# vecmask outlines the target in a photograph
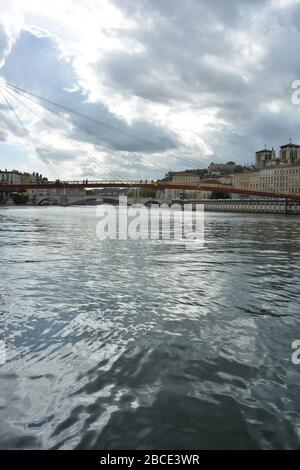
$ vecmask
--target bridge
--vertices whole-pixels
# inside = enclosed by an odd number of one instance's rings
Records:
[[[226,184],[209,183],[204,181],[195,185],[183,184],[177,184],[166,181],[150,181],[146,180],[132,181],[91,181],[87,180],[81,181],[60,181],[58,180],[53,182],[21,184],[0,183],[0,192],[24,192],[28,190],[41,189],[63,189],[67,190],[82,189],[80,190],[89,189],[105,188],[132,189],[137,188],[162,190],[166,189],[175,190],[179,190],[215,192],[230,194],[238,194],[252,196],[264,197],[300,201],[300,193],[294,194],[286,193],[244,189],[244,188]]]
[[[45,111],[52,114],[74,128],[78,128],[98,141],[101,148],[106,149],[108,145],[120,156],[125,154],[126,159],[134,158],[140,164],[158,169],[165,175],[170,170],[154,162],[147,159],[145,155],[141,155],[127,147],[118,144],[118,140],[121,136],[144,145],[155,154],[159,152],[166,157],[179,159],[192,165],[194,169],[199,167],[199,162],[172,150],[157,142],[152,142],[148,139],[134,134],[131,130],[121,129],[75,110],[4,81],[0,81],[0,92],[3,97],[6,106],[20,128],[25,137],[34,148],[37,154],[53,175],[55,181],[45,181],[38,183],[33,182],[14,184],[5,181],[0,182],[0,193],[24,192],[30,190],[63,190],[61,196],[68,196],[68,191],[103,188],[135,189],[133,188],[164,190],[199,191],[256,196],[262,198],[266,198],[300,201],[300,193],[292,193],[247,189],[230,184],[212,183],[205,179],[195,184],[177,184],[171,181],[161,180],[124,180],[112,170],[109,164],[107,166],[96,156],[87,151],[83,146],[54,126],[52,122],[44,117]],[[87,180],[79,181],[61,181],[44,151],[36,143],[31,132],[25,125],[18,112],[20,106],[26,109],[28,114],[32,114],[47,126],[67,143],[73,147],[101,169],[101,179],[103,171],[112,179],[91,181]],[[43,115],[41,116],[33,109],[32,104],[42,109]],[[52,194],[47,194],[48,198],[52,198]],[[117,135],[118,139],[113,137]]]
[[[34,205],[59,205],[63,206],[91,204],[95,204],[97,200],[97,196],[88,195],[82,194],[84,195],[78,196],[61,194],[49,195],[51,194],[47,195],[35,196]]]

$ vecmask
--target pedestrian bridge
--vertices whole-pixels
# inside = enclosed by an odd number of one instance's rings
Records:
[[[293,200],[300,200],[300,193],[292,193],[277,192],[247,189],[231,185],[212,183],[205,181],[195,184],[181,184],[165,181],[120,181],[65,181],[63,182],[58,180],[53,182],[22,184],[16,184],[0,183],[0,191],[6,192],[23,191],[35,189],[59,189],[70,190],[79,189],[114,188],[124,188],[129,189],[131,188],[152,189],[160,190],[165,189],[179,189],[183,191],[202,191],[219,192],[231,194],[239,194],[251,196],[256,196],[272,198],[279,198]]]
[[[127,206],[130,206],[134,204],[141,204],[147,207],[151,206],[152,205],[157,205],[166,204],[170,205],[173,201],[169,200],[162,199],[156,198],[130,197],[126,197],[126,202]],[[108,204],[115,205],[119,205],[119,196],[101,196],[100,202],[98,199],[98,203]]]
[[[95,204],[97,200],[96,196],[88,196],[58,195],[45,195],[43,196],[39,196],[35,199],[34,204],[39,205],[61,205],[65,206],[72,205]]]

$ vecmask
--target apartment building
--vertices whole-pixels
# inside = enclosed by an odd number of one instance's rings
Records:
[[[257,170],[235,174],[232,178],[234,187],[252,190],[265,191],[284,193],[292,193],[290,194],[300,193],[300,162],[293,164],[286,164],[282,163],[273,167],[268,167]]]
[[[22,184],[41,183],[46,182],[49,180],[48,179],[37,173],[32,173],[32,174],[24,172],[21,172],[17,170],[10,170],[4,169],[6,170],[0,170],[0,182],[8,184]]]
[[[29,184],[44,183],[48,181],[48,179],[44,177],[40,174],[34,172],[34,173],[21,172],[17,170],[11,170],[4,169],[6,170],[0,170],[0,182],[8,184],[18,184],[23,185]],[[24,194],[27,194],[28,196],[29,203],[34,203],[34,202],[38,195],[45,194],[47,193],[47,190],[43,189],[38,190],[36,189],[25,190]]]
[[[230,162],[224,163],[213,163],[212,161],[208,167],[208,172],[210,175],[214,175],[216,176],[224,174],[230,174],[234,171],[236,166],[235,162],[231,161]]]
[[[0,182],[4,184],[21,184],[21,174],[19,171],[15,170],[8,171],[6,168],[4,171],[0,170]]]
[[[212,192],[204,191],[200,191],[180,189],[165,189],[165,199],[169,200],[180,199],[184,199],[197,200],[209,198]],[[198,174],[190,172],[177,172],[172,174],[172,177],[170,183],[175,184],[189,185],[193,185],[197,186],[200,182],[201,178]]]

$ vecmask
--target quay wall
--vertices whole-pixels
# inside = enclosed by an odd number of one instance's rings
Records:
[[[233,212],[256,213],[292,214],[300,214],[300,201],[290,201],[283,199],[265,200],[267,199],[206,199],[204,200],[194,200],[176,201],[177,204],[193,204],[195,210],[196,208],[196,204],[203,204],[206,211]],[[128,198],[128,205],[137,204],[147,204],[151,202],[159,204],[166,204],[170,206],[176,202],[174,201],[165,199],[132,197],[133,198]],[[113,199],[118,204],[118,197],[110,197],[110,199],[104,198],[104,202],[111,202]]]
[[[300,214],[300,202],[296,201],[274,200],[270,201],[264,200],[206,200],[198,203],[203,203],[205,211],[235,212],[256,213],[265,213],[288,214]]]

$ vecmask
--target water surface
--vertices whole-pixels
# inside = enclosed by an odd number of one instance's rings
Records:
[[[115,449],[300,448],[300,366],[291,364],[292,342],[300,337],[300,216],[285,216],[206,213],[204,249],[188,250],[182,243],[162,241],[99,241],[96,236],[96,211],[95,207],[55,208],[0,208],[0,338],[6,345],[6,363],[0,366],[0,449]]]

